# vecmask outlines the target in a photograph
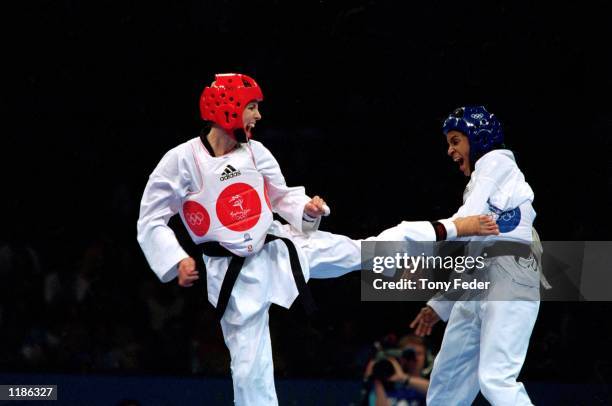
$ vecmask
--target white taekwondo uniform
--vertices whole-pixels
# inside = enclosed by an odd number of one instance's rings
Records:
[[[288,187],[275,158],[260,142],[251,140],[226,155],[215,157],[208,152],[200,138],[195,138],[172,149],[165,155],[151,174],[143,195],[138,223],[138,240],[152,269],[163,283],[177,277],[177,264],[188,256],[167,224],[172,216],[179,213],[195,244],[213,240],[234,254],[246,258],[234,286],[221,322],[225,342],[230,352],[235,403],[239,405],[276,405],[277,401],[274,385],[272,355],[268,321],[268,308],[272,302],[288,309],[299,294],[292,273],[288,248],[279,239],[263,245],[266,234],[289,238],[295,245],[305,279],[337,277],[361,267],[360,241],[318,230],[319,221],[309,222],[304,220],[304,205],[311,200],[302,187]],[[436,232],[429,221],[403,222],[370,239],[386,241],[436,241]],[[204,257],[209,302],[216,306],[224,277],[230,262],[230,257]],[[451,220],[439,220],[446,228],[448,238],[456,237],[456,228]],[[289,223],[284,225],[272,219],[272,212],[277,213]]]
[[[528,259],[507,255],[486,259],[486,275],[491,281],[493,290],[482,300],[445,301],[442,295],[427,302],[444,321],[448,321],[441,348],[435,360],[427,397],[427,405],[471,405],[479,389],[492,405],[531,405],[530,400],[523,385],[516,380],[525,359],[531,333],[536,320],[539,307],[540,266],[532,254]],[[536,214],[532,206],[534,194],[515,162],[513,153],[508,150],[492,150],[476,161],[474,171],[464,193],[464,204],[454,216],[490,214],[496,217],[500,230],[500,236],[470,237],[464,239],[481,244],[471,244],[470,248],[480,249],[491,242],[500,240],[532,244],[532,224]],[[471,250],[470,255],[479,255]]]

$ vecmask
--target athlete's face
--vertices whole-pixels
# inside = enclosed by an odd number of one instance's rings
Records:
[[[471,170],[469,155],[470,149],[469,141],[467,136],[460,132],[455,130],[450,130],[447,134],[448,149],[447,154],[459,165],[459,169],[463,172],[465,176],[470,176]]]
[[[258,108],[258,101],[250,101],[247,105],[243,112],[242,116],[243,122],[243,127],[248,134],[255,126],[256,122],[262,118]]]
[[[419,373],[422,371],[425,365],[426,357],[426,350],[423,345],[413,344],[415,345],[410,345],[405,348],[412,348],[414,352],[415,356],[414,367],[414,372]]]

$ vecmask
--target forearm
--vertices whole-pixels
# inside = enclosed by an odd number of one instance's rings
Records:
[[[449,219],[446,219],[432,222],[428,221],[404,221],[395,226],[385,230],[376,236],[367,238],[366,241],[406,241],[429,242],[439,241],[451,238],[455,238],[457,234],[457,229],[454,223]]]
[[[442,320],[446,322],[449,318],[451,312],[456,300],[448,300],[444,295],[440,294],[435,296],[427,302],[427,306],[431,307],[440,318]]]
[[[181,198],[185,193],[188,183],[188,179],[184,178],[177,162],[177,152],[167,154],[151,175],[143,193],[140,205],[139,218],[137,224],[137,239],[149,264],[161,281],[167,282],[176,276],[176,266],[178,262],[188,256],[179,243],[172,229],[168,226],[168,222],[172,216],[176,215],[181,205]]]
[[[172,230],[164,224],[156,226],[139,222],[137,239],[151,268],[162,282],[167,282],[173,279],[177,276],[177,265],[179,261],[189,256],[183,249],[178,242]]]
[[[302,222],[302,231],[305,232],[317,231],[321,222],[321,217],[313,217],[304,212]]]
[[[318,222],[311,223],[304,220],[304,207],[312,199],[306,193],[304,187],[288,187],[277,161],[270,152],[260,143],[256,141],[251,141],[252,152],[255,160],[258,171],[263,175],[265,182],[266,192],[269,198],[273,212],[275,212],[288,222],[291,226],[299,231],[307,231],[311,229],[316,229]]]
[[[428,389],[429,384],[429,380],[421,377],[415,376],[411,376],[409,379],[408,385],[407,386],[416,390],[422,393],[422,394],[426,394]]]
[[[385,392],[384,387],[379,381],[375,381],[375,394],[376,398],[375,405],[378,406],[390,406],[390,403],[387,397]]]

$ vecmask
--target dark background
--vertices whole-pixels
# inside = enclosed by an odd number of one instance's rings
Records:
[[[322,195],[334,210],[321,229],[363,239],[403,220],[448,218],[459,206],[466,180],[446,155],[446,145],[439,126],[448,113],[462,104],[484,104],[502,120],[508,142],[535,193],[536,225],[543,240],[609,240],[612,176],[612,117],[607,100],[610,78],[607,10],[602,3],[546,6],[528,2],[477,3],[432,1],[426,3],[299,1],[85,2],[64,0],[31,2],[3,13],[3,89],[0,106],[5,117],[2,154],[3,208],[0,260],[0,369],[4,372],[47,372],[229,376],[229,358],[201,282],[191,290],[158,282],[135,242],[139,200],[150,172],[167,150],[199,134],[198,96],[217,72],[242,72],[254,77],[263,89],[262,116],[256,135],[277,157],[289,185],[304,185],[310,194]],[[272,310],[271,322],[277,376],[289,377],[359,379],[372,342],[390,333],[403,334],[422,303],[360,303],[358,274],[310,283],[321,311],[310,319],[298,308]],[[543,303],[523,373],[527,381],[608,383],[612,372],[609,302],[592,303]],[[439,346],[443,329],[439,326],[430,341],[433,350]],[[188,249],[192,250],[178,221],[172,223]]]

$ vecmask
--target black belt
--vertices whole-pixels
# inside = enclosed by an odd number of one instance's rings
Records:
[[[229,301],[235,283],[245,261],[246,257],[241,257],[232,253],[223,247],[217,242],[207,242],[199,245],[203,254],[210,257],[231,257],[230,263],[227,270],[221,286],[216,308],[216,313],[218,320],[222,319]],[[289,254],[291,269],[302,304],[307,314],[313,313],[316,309],[314,301],[305,280],[294,243],[290,239],[267,234],[264,245],[275,240],[282,240],[287,247]]]
[[[501,256],[510,256],[521,257],[526,259],[531,256],[531,245],[523,243],[514,242],[508,241],[497,241],[492,245],[484,248],[482,253],[483,257],[486,253],[486,257],[489,258]]]

